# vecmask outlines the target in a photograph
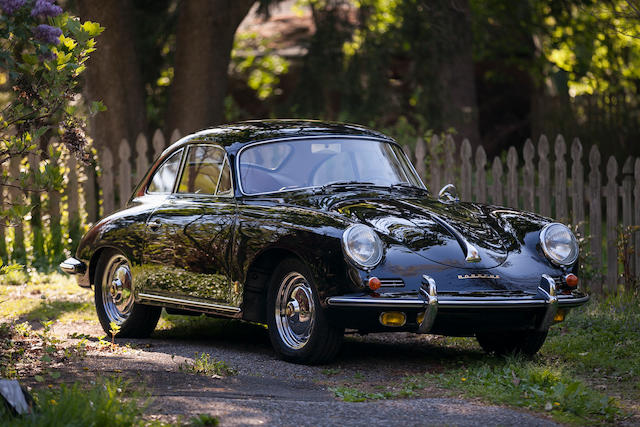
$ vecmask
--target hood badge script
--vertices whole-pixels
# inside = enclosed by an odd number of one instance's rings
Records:
[[[459,279],[499,279],[500,277],[499,275],[487,274],[470,274],[460,275],[460,274],[456,277]]]

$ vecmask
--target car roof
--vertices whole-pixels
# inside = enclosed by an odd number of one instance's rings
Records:
[[[393,141],[393,139],[381,133],[359,125],[311,120],[287,119],[274,119],[270,120],[253,120],[221,125],[196,132],[179,140],[164,151],[165,154],[183,145],[199,140],[209,141],[227,147],[228,152],[235,152],[243,146],[253,142],[275,139],[321,136],[358,136]]]

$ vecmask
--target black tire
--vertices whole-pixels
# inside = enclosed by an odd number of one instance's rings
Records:
[[[329,323],[326,315],[319,302],[317,288],[307,267],[299,260],[291,258],[283,260],[273,273],[268,291],[267,302],[267,322],[271,344],[281,358],[294,363],[307,364],[322,364],[333,360],[339,351],[343,340],[344,328],[334,326]]]
[[[488,353],[494,353],[498,355],[521,354],[529,357],[535,355],[540,349],[544,343],[548,334],[548,330],[542,331],[512,331],[497,333],[477,333],[476,337],[481,347]]]
[[[115,337],[128,338],[146,338],[154,331],[161,313],[161,307],[143,305],[134,302],[131,290],[131,269],[129,260],[119,251],[109,249],[102,253],[98,261],[95,272],[95,302],[97,314],[101,325],[107,336],[111,338],[111,322],[115,322],[121,328]],[[126,278],[128,273],[128,285],[126,279],[120,280],[121,286],[115,285],[116,274]],[[104,292],[105,286],[110,286]],[[109,292],[114,288],[114,293]]]

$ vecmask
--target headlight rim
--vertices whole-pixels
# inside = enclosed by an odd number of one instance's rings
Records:
[[[574,234],[569,227],[564,224],[557,222],[553,222],[547,224],[541,229],[539,239],[540,244],[543,252],[546,258],[553,264],[560,267],[567,267],[571,266],[576,263],[579,257],[579,246],[576,238]],[[554,226],[559,226],[563,227],[568,230],[572,237],[576,248],[575,255],[570,261],[560,261],[552,256],[552,253],[547,246],[545,236],[549,229]]]
[[[343,232],[341,240],[343,252],[348,260],[355,266],[366,271],[371,270],[380,264],[384,256],[384,246],[379,236],[372,227],[370,227],[365,224],[357,223],[359,224],[353,224],[346,228]],[[347,240],[353,229],[357,228],[359,227],[363,227],[370,231],[374,237],[375,243],[378,247],[378,254],[374,262],[372,262],[365,264],[357,260],[351,253],[347,245],[348,241]]]

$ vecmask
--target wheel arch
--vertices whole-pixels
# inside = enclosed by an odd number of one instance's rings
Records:
[[[254,259],[247,270],[243,292],[243,319],[262,323],[266,323],[266,304],[268,287],[273,273],[276,268],[281,261],[287,258],[295,258],[306,264],[305,260],[293,251],[289,249],[279,248],[272,248],[264,251]]]

